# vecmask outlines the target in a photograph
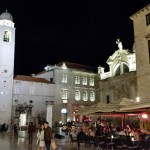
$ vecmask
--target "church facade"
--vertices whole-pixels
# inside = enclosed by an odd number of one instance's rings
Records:
[[[100,80],[99,79],[99,84],[100,98],[101,102],[103,102],[107,104],[110,103],[119,103],[123,98],[135,100],[137,95],[137,91],[136,86],[137,86],[136,79],[136,62],[135,51],[134,49],[131,51],[127,49],[123,49],[123,46],[119,39],[115,42],[119,45],[118,46],[119,49],[117,50],[108,58],[107,63],[109,66],[109,70],[110,71],[106,72],[103,70],[106,69],[100,66],[98,68],[98,73]]]
[[[97,74],[97,68],[95,67],[88,66],[64,61],[60,63],[53,66],[47,65],[46,70],[34,76],[37,77],[44,78],[48,80],[53,83],[54,83],[55,87],[55,94],[53,110],[53,116],[55,119],[55,121],[60,121],[64,123],[68,121],[74,121],[77,119],[78,121],[82,121],[82,117],[80,118],[76,118],[75,120],[75,114],[77,110],[78,110],[80,106],[88,106],[93,104],[98,101],[99,97],[98,99],[97,84],[98,77]]]

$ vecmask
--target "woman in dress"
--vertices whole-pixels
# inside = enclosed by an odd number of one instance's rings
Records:
[[[44,137],[44,124],[42,124],[41,123],[40,128],[37,133],[37,140],[38,150],[44,150],[45,146]]]

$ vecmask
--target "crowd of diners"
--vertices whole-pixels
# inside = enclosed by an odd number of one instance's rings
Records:
[[[129,124],[126,125],[125,128],[119,128],[111,126],[107,126],[109,125],[103,120],[98,123],[94,124],[93,126],[89,126],[89,123],[85,122],[81,127],[77,127],[74,125],[71,126],[69,133],[72,138],[77,140],[79,149],[80,147],[80,143],[84,143],[86,147],[90,146],[94,146],[95,149],[101,149],[105,148],[109,149],[117,149],[117,147],[121,149],[128,149],[132,147],[133,147],[140,150],[143,149],[149,150],[150,148],[150,132],[149,130],[145,131],[143,131],[136,127],[132,126]]]

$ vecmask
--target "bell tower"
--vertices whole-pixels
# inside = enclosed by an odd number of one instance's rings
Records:
[[[13,18],[11,14],[7,12],[7,9],[6,12],[2,13],[0,16],[0,124],[4,123],[9,123],[13,120],[11,120],[12,106],[12,100],[13,82],[14,64],[14,57],[15,39],[15,30],[13,20]]]

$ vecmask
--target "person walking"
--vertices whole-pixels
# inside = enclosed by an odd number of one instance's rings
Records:
[[[34,131],[35,133],[35,128],[32,122],[30,122],[28,128],[28,134],[29,144],[28,142],[29,146],[31,144],[32,146],[33,136]]]
[[[47,121],[45,121],[44,124],[44,137],[45,145],[47,150],[50,150],[51,141],[52,137],[52,130],[50,126],[49,126]]]
[[[14,135],[15,139],[18,139],[18,128],[16,124],[14,126]]]
[[[37,137],[38,139],[37,140],[38,150],[44,150],[45,146],[44,137],[44,124],[42,124],[41,123],[40,128],[37,133]]]

